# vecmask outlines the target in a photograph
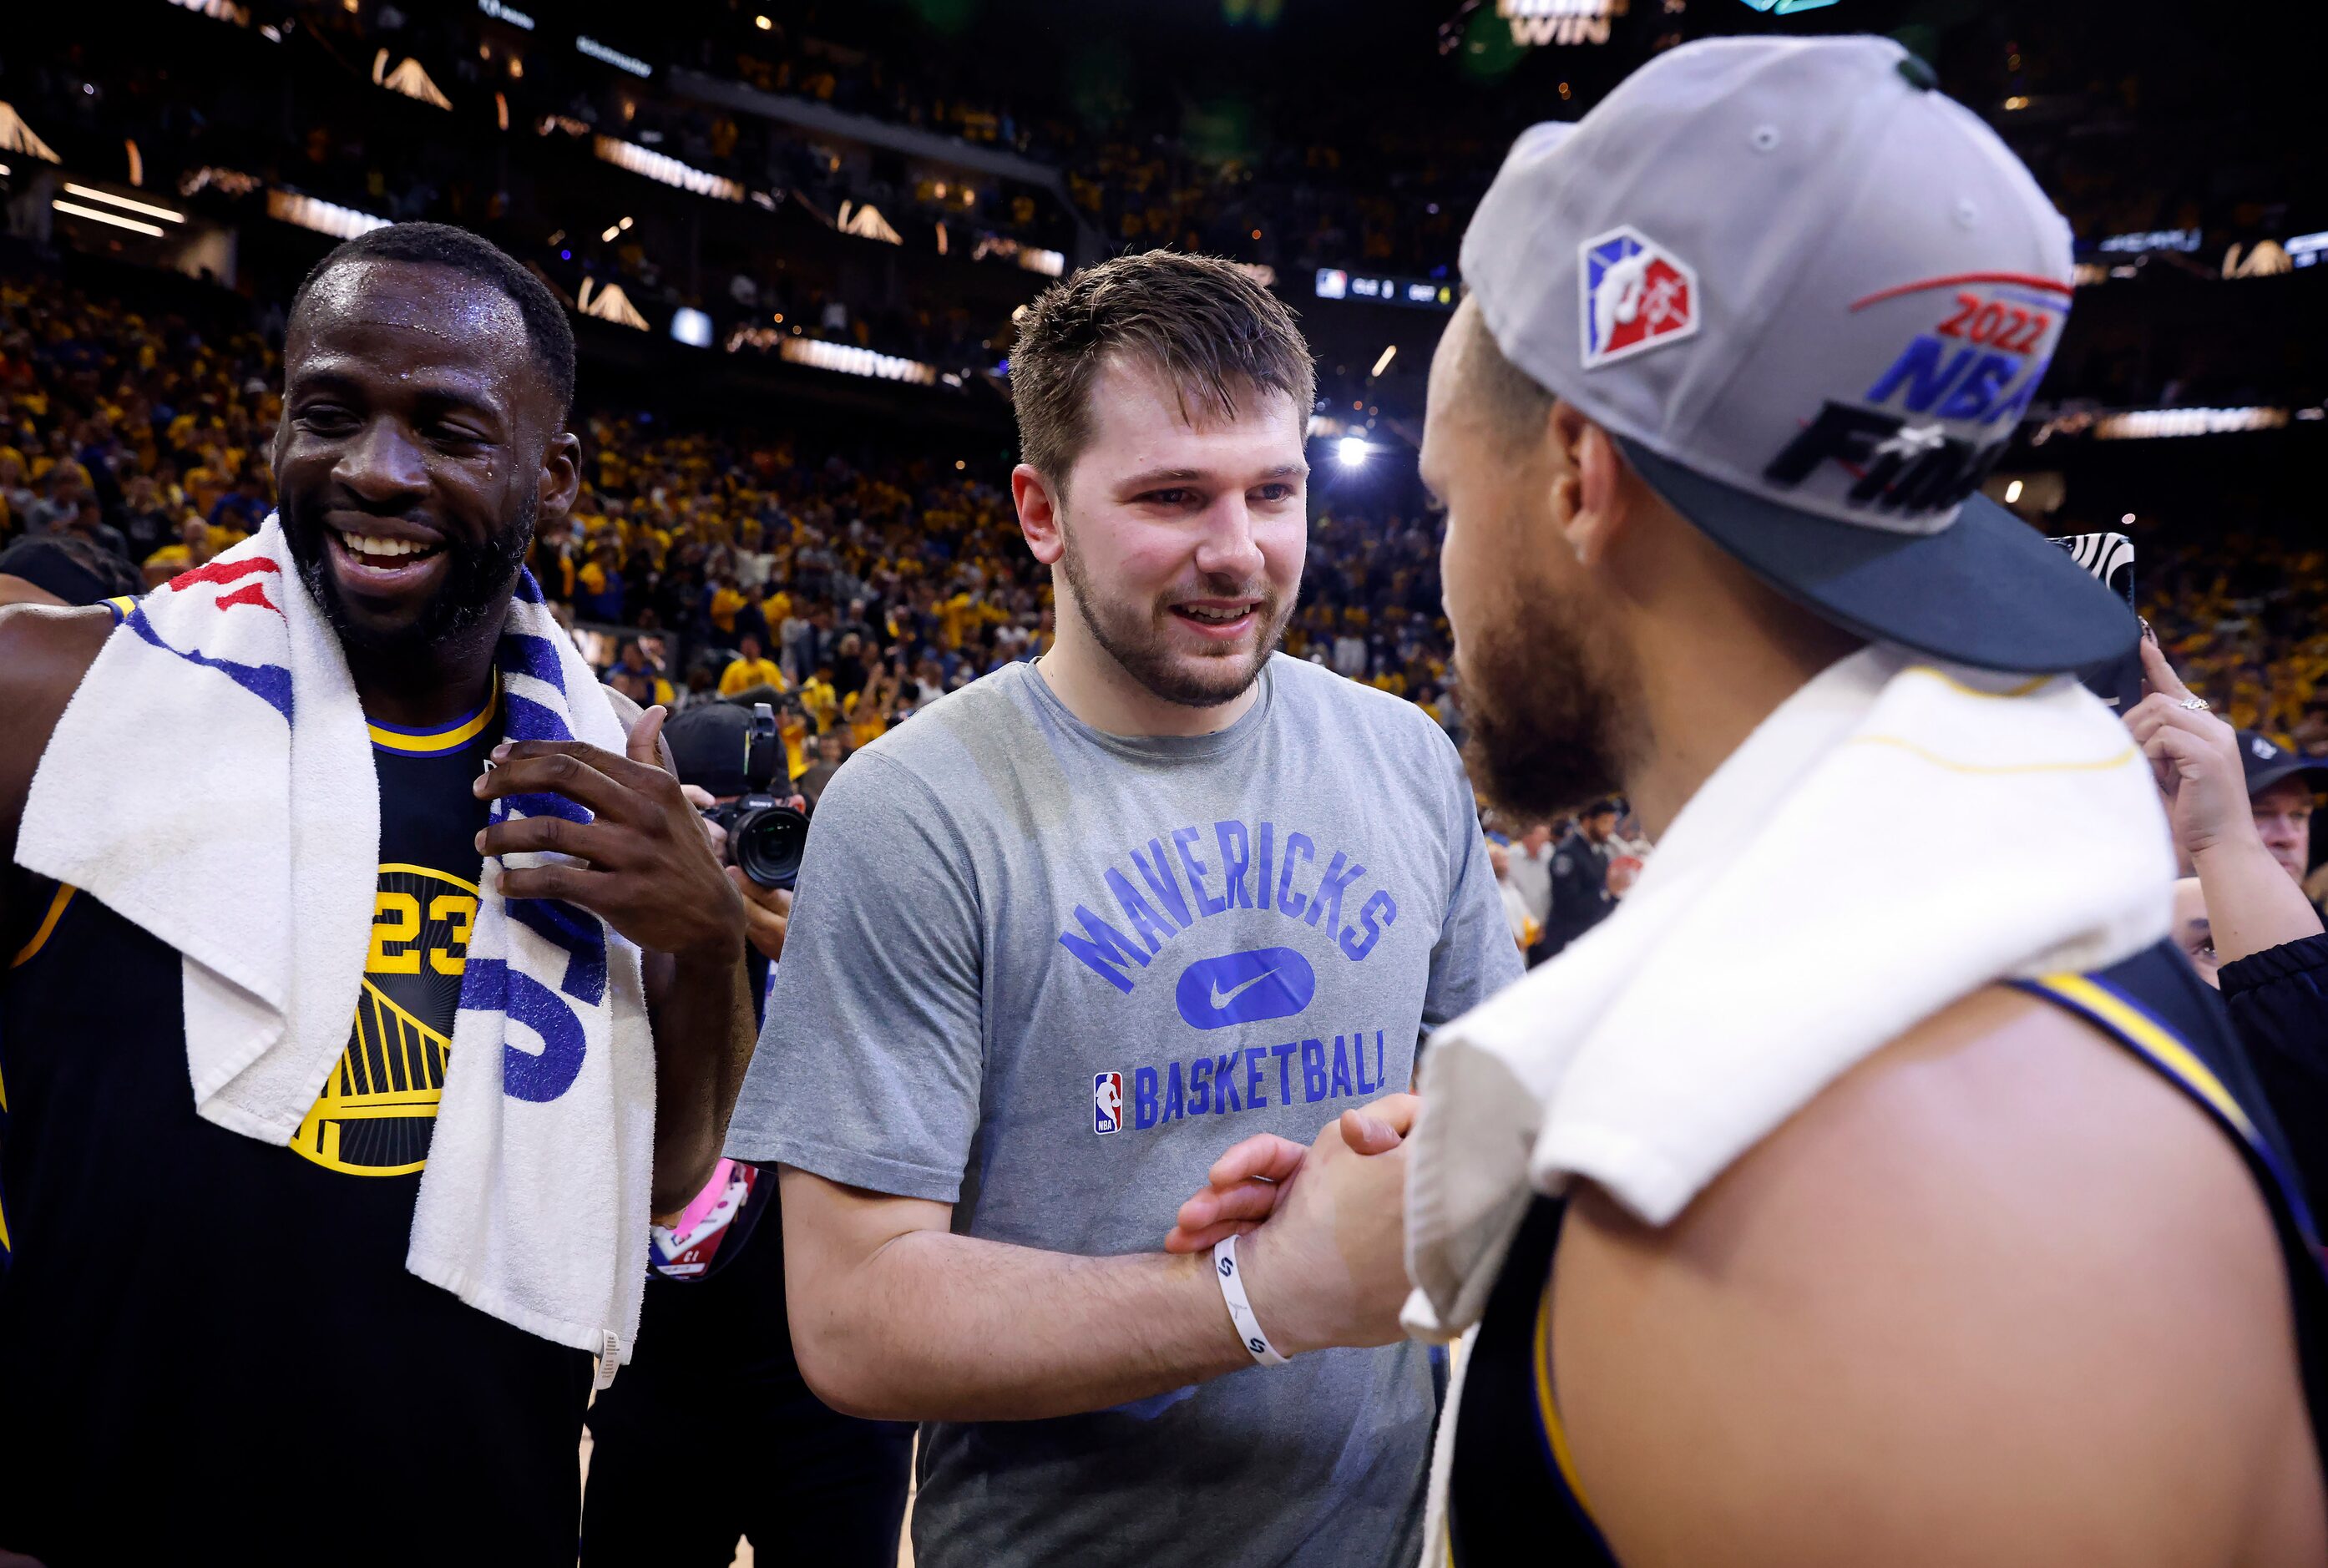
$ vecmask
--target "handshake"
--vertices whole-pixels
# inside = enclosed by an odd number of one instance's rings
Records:
[[[1398,1319],[1409,1290],[1403,1257],[1407,1141],[1422,1103],[1416,1094],[1399,1093],[1343,1113],[1306,1146],[1273,1134],[1256,1135],[1233,1146],[1208,1169],[1206,1185],[1183,1203],[1163,1245],[1168,1253],[1195,1254],[1233,1236],[1250,1237],[1239,1246],[1240,1272],[1254,1314],[1271,1344],[1286,1355],[1328,1347],[1386,1345],[1403,1337]]]

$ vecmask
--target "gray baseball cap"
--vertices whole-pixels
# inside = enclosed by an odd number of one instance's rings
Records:
[[[2129,609],[2036,531],[1979,493],[1978,485],[2005,448],[2060,341],[2071,294],[2071,232],[2027,171],[1977,116],[1936,91],[1931,70],[1892,41],[1847,38],[1713,38],[1674,49],[1636,72],[1577,124],[1536,126],[1516,141],[1463,239],[1461,272],[1505,357],[1609,431],[1648,484],[1685,518],[1765,580],[1831,622],[1869,637],[1973,667],[2035,672],[2084,669],[2129,653],[2140,633]]]

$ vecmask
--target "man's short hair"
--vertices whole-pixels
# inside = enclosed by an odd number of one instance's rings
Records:
[[[488,240],[465,230],[444,224],[417,221],[394,224],[369,231],[337,246],[311,269],[293,295],[288,319],[296,321],[312,290],[335,267],[366,259],[440,266],[497,287],[518,307],[534,359],[554,397],[558,421],[562,425],[573,401],[576,351],[572,328],[558,299],[538,277]]]
[[[1158,249],[1116,258],[1084,269],[1044,291],[1028,309],[1011,354],[1009,378],[1023,460],[1059,487],[1090,438],[1090,386],[1106,357],[1118,352],[1156,369],[1172,384],[1184,418],[1197,411],[1232,419],[1255,390],[1282,391],[1306,423],[1315,398],[1315,365],[1289,308],[1232,263],[1220,258]]]
[[[1459,380],[1465,387],[1471,407],[1506,443],[1515,445],[1541,437],[1558,397],[1504,355],[1481,315],[1475,308],[1460,347]]]

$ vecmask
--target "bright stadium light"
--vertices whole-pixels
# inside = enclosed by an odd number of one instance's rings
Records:
[[[162,237],[165,231],[158,226],[62,199],[52,199],[52,206],[54,211],[152,237]]]
[[[1374,378],[1379,378],[1387,368],[1397,352],[1397,347],[1394,343],[1386,346],[1375,363],[1369,374]]]
[[[2024,488],[2023,481],[2016,479],[2010,482],[2006,488],[2004,499],[2007,503],[2017,502],[2021,498]]]
[[[1353,468],[1363,466],[1368,459],[1371,450],[1370,444],[1359,437],[1345,437],[1338,443],[1337,460],[1343,467]]]

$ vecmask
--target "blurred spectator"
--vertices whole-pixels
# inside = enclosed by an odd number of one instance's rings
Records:
[[[1538,962],[1544,933],[1548,932],[1553,895],[1552,865],[1554,855],[1552,825],[1545,822],[1529,823],[1509,850],[1509,882],[1537,932],[1526,946],[1531,964]]]
[[[1525,898],[1512,881],[1512,858],[1510,847],[1492,835],[1486,840],[1488,860],[1497,882],[1508,928],[1518,950],[1525,955],[1542,937],[1542,925],[1528,909]]]
[[[756,687],[769,687],[779,692],[789,690],[790,684],[779,665],[763,655],[761,641],[756,634],[746,633],[741,639],[738,656],[728,664],[719,678],[718,690],[720,697],[732,697]]]
[[[674,691],[658,666],[650,660],[637,639],[624,639],[620,647],[616,662],[605,672],[605,682],[643,706],[656,703],[674,705]]]
[[[203,565],[234,543],[240,542],[242,536],[210,527],[202,518],[190,512],[179,527],[176,543],[166,545],[147,557],[143,565],[146,586],[155,587],[184,571]]]
[[[0,550],[0,606],[25,603],[61,606],[94,605],[112,596],[139,594],[143,586],[137,573],[124,559],[73,534],[24,538]]]
[[[264,465],[255,461],[246,463],[233,489],[220,497],[208,512],[206,521],[215,529],[222,529],[245,535],[257,531],[273,509],[271,475]]]
[[[1553,957],[1613,912],[1614,897],[1609,887],[1609,866],[1620,849],[1614,836],[1621,809],[1616,802],[1605,799],[1590,806],[1554,850],[1551,865],[1552,901],[1538,962]]]
[[[174,517],[163,500],[155,475],[141,472],[132,474],[125,492],[121,525],[131,560],[145,561],[174,531]]]

